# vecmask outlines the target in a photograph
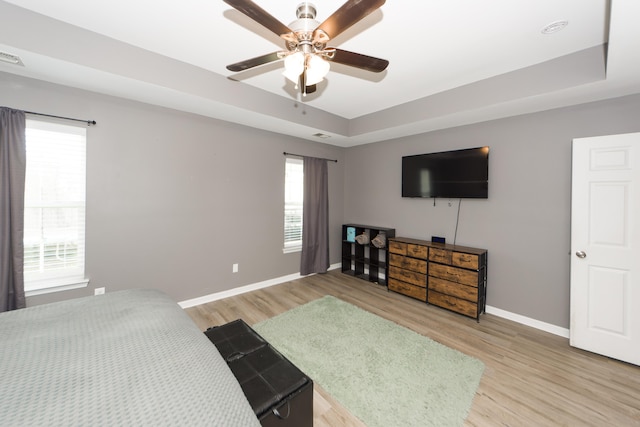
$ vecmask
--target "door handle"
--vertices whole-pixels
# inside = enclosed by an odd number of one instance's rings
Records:
[[[582,259],[585,258],[586,258],[587,254],[583,251],[577,251],[576,254],[577,257]]]

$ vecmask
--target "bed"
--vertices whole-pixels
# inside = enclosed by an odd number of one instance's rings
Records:
[[[22,426],[55,425],[191,426],[256,427],[260,425],[239,384],[216,348],[176,303],[163,293],[152,290],[128,290],[33,307],[0,314],[0,425]]]

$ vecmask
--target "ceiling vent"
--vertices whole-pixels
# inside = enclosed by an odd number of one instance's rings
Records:
[[[4,52],[0,51],[0,61],[5,62],[10,64],[24,66],[24,64],[20,58],[21,57]]]
[[[564,20],[560,20],[562,21],[557,21],[549,24],[542,28],[541,33],[544,34],[552,34],[562,30],[568,25],[568,21]]]

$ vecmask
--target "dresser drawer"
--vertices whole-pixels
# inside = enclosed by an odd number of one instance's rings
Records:
[[[389,265],[402,268],[421,273],[426,275],[427,271],[427,264],[426,260],[422,260],[409,257],[407,257],[391,253],[389,259]]]
[[[412,257],[421,259],[426,260],[428,257],[428,248],[425,246],[413,244],[407,244],[407,255]]]
[[[478,300],[478,288],[476,287],[463,285],[453,282],[435,277],[430,276],[428,279],[428,287],[429,291],[436,291],[442,294],[453,296],[459,298],[476,303]]]
[[[401,255],[407,255],[407,244],[403,242],[399,242],[391,240],[390,240],[388,244],[388,249],[390,253],[393,253]]]
[[[461,299],[430,290],[428,296],[428,303],[466,315],[470,317],[477,318],[478,312],[478,308],[477,304]]]
[[[440,264],[430,263],[429,266],[429,275],[435,277],[462,284],[477,287],[479,282],[479,274],[478,272]]]
[[[388,289],[426,302],[426,288],[421,287],[412,285],[392,278],[389,278]]]
[[[426,288],[427,284],[426,275],[404,269],[394,266],[389,266],[389,277],[397,279],[410,284]]]
[[[452,256],[452,252],[449,250],[431,247],[429,250],[429,261],[439,262],[445,264],[451,264]]]
[[[471,254],[458,252],[452,252],[451,264],[455,266],[476,270],[478,270],[479,266],[479,256],[475,254]]]

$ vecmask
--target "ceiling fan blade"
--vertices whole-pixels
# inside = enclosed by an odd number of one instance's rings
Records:
[[[253,58],[243,61],[228,65],[226,68],[231,71],[237,72],[242,71],[281,59],[279,52],[274,52],[265,55]]]
[[[331,54],[326,56],[326,59],[332,62],[338,63],[362,69],[373,72],[381,72],[385,70],[389,64],[388,60],[381,59],[369,56],[340,49],[331,49],[335,51]]]
[[[339,34],[383,5],[386,0],[349,0],[315,29],[313,35],[314,41],[326,43],[329,40],[334,38]]]
[[[305,89],[305,94],[310,94],[316,92],[317,88],[317,85],[313,84],[315,85],[306,86]]]
[[[239,11],[279,36],[286,34],[292,33],[292,30],[287,27],[259,6],[250,0],[222,0],[227,4]]]

